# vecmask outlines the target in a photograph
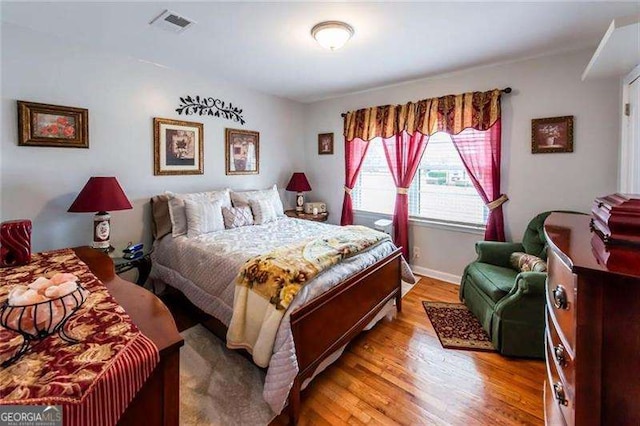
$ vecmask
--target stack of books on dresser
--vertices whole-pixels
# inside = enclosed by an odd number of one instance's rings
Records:
[[[640,194],[622,194],[616,193],[609,195],[596,198],[592,208],[592,213],[591,228],[603,241],[607,245],[628,245],[640,247]]]

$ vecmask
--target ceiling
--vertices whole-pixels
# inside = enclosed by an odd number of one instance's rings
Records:
[[[640,13],[640,2],[550,2],[528,3],[513,2],[386,3],[307,3],[129,2],[107,3],[97,2],[9,3],[2,1],[1,20],[67,39],[81,42],[94,48],[124,54],[173,68],[215,77],[263,92],[303,102],[310,102],[334,96],[487,64],[596,45],[613,18]],[[355,36],[345,47],[335,52],[324,50],[310,36],[311,27],[322,20],[342,20],[354,26]],[[196,25],[181,34],[175,34],[147,25],[166,8],[197,21]]]

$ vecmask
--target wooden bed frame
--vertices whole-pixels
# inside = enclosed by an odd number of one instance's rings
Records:
[[[388,301],[395,297],[397,311],[401,313],[402,305],[401,270],[401,250],[396,248],[390,255],[352,276],[327,292],[292,312],[290,318],[299,370],[289,395],[289,416],[291,424],[297,424],[300,412],[300,395],[302,383],[313,374],[322,361],[351,340],[368,325]]]
[[[289,395],[289,418],[292,425],[297,424],[300,415],[301,387],[305,380],[312,376],[321,362],[350,341],[366,327],[388,302],[395,297],[397,311],[400,312],[402,307],[401,270],[401,250],[397,249],[391,254],[347,279],[331,289],[292,312],[290,318],[299,371]],[[206,320],[201,323],[220,338],[226,341],[227,328],[216,318],[205,314]],[[249,359],[251,358],[245,350],[240,349]]]

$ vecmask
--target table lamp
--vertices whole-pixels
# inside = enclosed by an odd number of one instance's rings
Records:
[[[115,177],[91,177],[79,194],[68,210],[68,212],[97,212],[94,217],[93,238],[92,248],[108,252],[114,250],[109,241],[110,233],[110,216],[108,211],[132,209],[133,208]]]
[[[294,172],[286,188],[287,191],[293,191],[297,192],[296,201],[296,212],[303,212],[304,201],[304,197],[303,192],[312,190],[308,181],[304,173],[300,172]]]

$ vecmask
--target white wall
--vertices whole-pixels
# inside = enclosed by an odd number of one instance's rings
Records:
[[[591,49],[572,53],[538,58],[466,71],[313,103],[305,108],[306,171],[313,189],[310,199],[327,201],[331,222],[339,222],[343,196],[344,172],[344,149],[341,112],[385,104],[400,103],[449,94],[512,87],[514,92],[503,97],[503,127],[502,189],[511,199],[504,207],[507,237],[519,241],[530,218],[542,211],[554,209],[568,209],[588,212],[595,196],[615,192],[616,186],[619,121],[619,83],[615,78],[582,83],[580,77],[592,54]],[[422,257],[411,262],[418,266],[460,276],[465,265],[475,258],[474,243],[483,236],[413,225],[410,230],[410,245],[421,247]],[[574,153],[531,155],[531,118],[573,115],[575,119]],[[334,132],[336,141],[333,156],[317,154],[317,133]],[[371,223],[371,217],[356,217],[357,222]]]
[[[141,62],[135,59],[92,50],[9,24],[2,23],[1,123],[0,220],[28,218],[33,221],[33,251],[87,244],[91,242],[92,214],[67,213],[68,208],[91,175],[115,175],[134,205],[134,210],[112,212],[112,244],[121,247],[129,241],[150,240],[149,197],[167,190],[185,192],[228,187],[235,189],[262,188],[276,183],[283,188],[293,171],[301,170],[304,163],[302,136],[302,116],[300,104],[218,81],[214,77],[206,79]],[[89,108],[90,149],[75,149],[17,146],[17,123],[16,100],[21,100]],[[245,124],[243,128],[260,131],[260,175],[226,176],[224,164],[224,128],[241,128],[238,123],[218,118],[176,115],[179,97],[188,94],[218,97],[244,109]],[[204,122],[204,174],[193,176],[153,176],[153,116]]]
[[[515,92],[503,97],[503,190],[512,199],[504,206],[508,237],[519,241],[527,221],[538,212],[550,209],[568,209],[588,211],[593,197],[615,191],[619,127],[619,88],[616,79],[580,82],[580,76],[592,52],[585,51],[475,69],[304,105],[263,94],[216,80],[166,69],[123,56],[98,52],[9,24],[2,23],[2,44],[0,174],[0,220],[29,218],[34,221],[33,246],[34,251],[90,243],[92,215],[65,212],[90,175],[116,175],[135,207],[131,211],[112,212],[113,242],[120,247],[128,241],[149,240],[148,197],[166,191],[192,191],[228,187],[241,189],[265,187],[275,182],[284,187],[293,171],[305,170],[313,188],[307,199],[327,201],[331,222],[339,223],[344,181],[344,151],[340,113],[369,106],[410,101],[449,94],[511,86]],[[16,99],[89,108],[90,150],[17,146]],[[260,174],[256,176],[226,176],[224,170],[224,127],[240,127],[229,120],[177,115],[178,97],[187,94],[212,95],[243,107],[247,129],[261,132]],[[161,117],[203,122],[205,126],[205,174],[196,176],[153,176],[152,117]],[[411,225],[409,245],[421,247],[422,258],[413,260],[414,265],[458,276],[474,255],[473,243],[482,235]],[[530,123],[532,118],[575,115],[575,152],[571,154],[530,154]],[[317,155],[317,133],[335,132],[335,155]],[[362,216],[355,218],[359,223],[372,223],[373,218]],[[291,195],[283,192],[283,197],[291,204]]]

